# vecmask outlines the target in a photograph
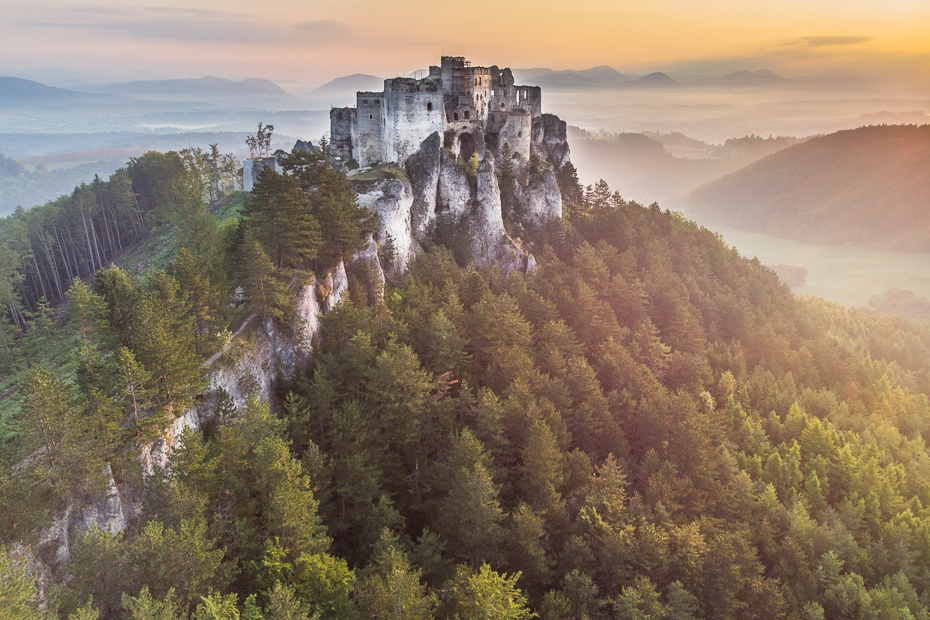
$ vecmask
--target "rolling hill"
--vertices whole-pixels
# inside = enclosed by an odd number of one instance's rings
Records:
[[[256,78],[237,81],[208,76],[201,78],[135,81],[104,86],[100,91],[154,100],[185,101],[210,101],[230,99],[272,99],[291,100],[295,98],[276,84],[268,80]]]
[[[622,133],[606,138],[596,138],[589,134],[575,130],[570,135],[571,154],[585,185],[603,179],[623,195],[646,204],[657,201],[677,209],[681,204],[671,198],[686,197],[686,193],[707,182],[742,168],[778,150],[789,146],[796,138],[764,138],[752,136],[728,140],[724,145],[716,146],[697,141],[680,134],[658,134]],[[680,148],[687,144],[691,148]]]
[[[922,252],[930,251],[930,125],[878,125],[840,132],[812,139],[769,156],[745,168],[703,186],[692,192],[687,208],[687,215],[708,223],[717,223],[752,232],[760,232],[794,240],[823,244],[853,244],[882,250]]]
[[[6,109],[24,107],[46,109],[55,109],[76,106],[97,105],[102,106],[124,104],[131,98],[114,94],[94,94],[47,86],[41,83],[25,79],[13,77],[0,77],[0,108]]]

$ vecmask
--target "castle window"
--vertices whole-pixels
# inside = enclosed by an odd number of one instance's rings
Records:
[[[525,89],[523,92],[523,97],[525,101],[527,98],[527,92]]]
[[[466,120],[470,118],[470,111],[465,111],[464,114],[465,114],[465,118]]]
[[[455,121],[459,121],[458,114],[457,112],[453,114],[454,120]]]
[[[373,119],[373,115],[370,114],[370,119]]]
[[[495,97],[495,91],[493,88],[491,91],[491,96],[494,97]]]
[[[368,100],[363,100],[363,104],[368,104]]]
[[[427,102],[427,111],[430,112],[433,110],[432,102]]]

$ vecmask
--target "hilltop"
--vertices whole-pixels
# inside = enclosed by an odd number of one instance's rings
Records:
[[[810,140],[783,150],[692,192],[687,208],[688,216],[753,232],[761,232],[785,238],[822,244],[851,244],[892,251],[930,251],[930,125],[880,125],[839,132]]]

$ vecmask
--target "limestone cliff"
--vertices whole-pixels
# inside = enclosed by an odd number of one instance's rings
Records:
[[[536,261],[510,237],[504,227],[499,180],[500,172],[497,160],[502,154],[499,140],[486,140],[483,134],[472,138],[469,134],[440,136],[437,132],[428,136],[404,164],[405,178],[390,178],[374,181],[352,181],[360,203],[371,208],[381,216],[381,229],[375,239],[383,244],[388,234],[394,239],[397,257],[393,271],[400,274],[423,245],[435,232],[438,221],[451,225],[460,234],[467,234],[473,260],[479,265],[499,264],[505,272],[515,269],[524,271]],[[532,123],[532,154],[543,162],[524,175],[516,164],[513,169],[526,180],[524,184],[514,180],[514,211],[521,229],[532,230],[561,217],[561,196],[554,172],[570,160],[565,123],[553,115],[543,115]],[[479,159],[477,172],[470,178],[465,166],[472,152]]]
[[[567,127],[566,123],[553,114],[542,114],[539,118],[534,120],[532,128],[532,138],[531,153],[542,160],[548,161],[557,170],[570,161],[570,153],[567,138]]]

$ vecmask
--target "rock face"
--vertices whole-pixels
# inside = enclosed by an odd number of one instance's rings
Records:
[[[544,114],[534,122],[532,128],[532,154],[552,164],[557,170],[570,160],[570,152],[567,137],[567,128],[566,123],[553,114]]]
[[[515,269],[524,271],[536,261],[507,235],[503,221],[498,167],[493,148],[486,148],[483,133],[475,133],[473,151],[478,157],[478,173],[470,179],[462,162],[469,159],[455,150],[463,142],[450,132],[444,139],[452,148],[442,148],[443,138],[435,131],[421,142],[417,151],[407,158],[405,164],[406,179],[385,179],[374,181],[352,181],[360,203],[371,208],[381,216],[381,228],[375,240],[383,244],[389,233],[394,240],[397,256],[393,272],[401,273],[423,244],[433,234],[440,219],[462,231],[466,230],[476,265],[498,264],[505,272]],[[533,154],[552,166],[541,175],[531,176],[526,186],[515,183],[515,212],[523,229],[534,229],[561,217],[561,196],[554,172],[570,160],[565,123],[553,115],[543,115],[532,123],[531,149]],[[516,176],[524,177],[522,166],[515,165]],[[523,135],[519,127],[513,131],[515,137]]]
[[[383,244],[388,234],[393,238],[396,252],[395,270],[403,272],[415,252],[415,244],[411,226],[411,220],[414,201],[414,192],[408,179],[382,179],[375,181],[353,181],[353,186],[358,195],[358,202],[378,213],[381,219],[376,241]]]
[[[453,155],[447,151],[442,150],[439,157],[440,170],[436,204],[436,214],[446,214],[452,221],[459,222],[462,217],[470,212],[473,201],[475,197],[467,176],[464,170],[456,165]]]
[[[418,151],[407,159],[405,168],[411,184],[413,199],[411,211],[411,229],[414,235],[421,236],[426,234],[434,221],[436,212],[437,191],[440,178],[440,149],[442,140],[439,133],[435,132],[422,142]]]
[[[517,199],[520,203],[525,219],[524,223],[532,227],[539,227],[549,221],[561,218],[562,211],[561,194],[555,176],[551,170],[547,170],[544,178],[539,180],[533,179],[526,187],[517,189]]]

